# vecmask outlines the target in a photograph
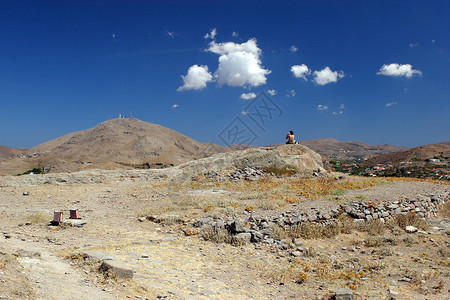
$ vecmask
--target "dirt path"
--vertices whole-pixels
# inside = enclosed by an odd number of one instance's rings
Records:
[[[117,299],[103,290],[91,284],[81,270],[72,267],[68,262],[53,254],[51,250],[16,238],[9,238],[0,243],[1,250],[18,255],[18,261],[25,269],[26,274],[31,280],[30,282],[35,292],[38,299],[84,299],[88,294],[90,299]]]

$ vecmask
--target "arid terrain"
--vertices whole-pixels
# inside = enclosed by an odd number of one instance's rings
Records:
[[[325,171],[321,155],[302,145],[281,145],[274,147],[223,146],[200,143],[167,128],[133,119],[108,120],[92,129],[70,134],[26,150],[2,147],[0,186],[0,299],[157,299],[445,299],[449,297],[450,255],[450,226],[449,185],[438,181],[359,177]],[[62,220],[58,219],[54,212],[62,212]]]
[[[0,238],[0,299],[157,299],[331,299],[340,288],[357,299],[448,299],[450,286],[449,209],[448,201],[450,186],[433,182],[364,178],[325,173],[312,167],[319,159],[301,146],[291,149],[284,146],[277,150],[253,149],[234,154],[230,161],[243,161],[244,153],[250,153],[247,161],[253,166],[233,170],[226,162],[227,154],[219,154],[212,158],[163,170],[105,171],[100,170],[44,175],[5,176],[0,178],[0,210],[2,234]],[[353,201],[366,204],[369,210],[387,201],[394,208],[407,201],[415,201],[416,212],[388,216],[372,220],[368,217],[357,222],[340,209]],[[299,154],[311,162],[294,170],[275,164],[265,170],[254,166],[263,157],[275,161],[268,153],[274,151],[281,158],[289,159]],[[99,272],[102,256],[91,251],[98,251],[133,274],[131,279],[112,270],[105,273]],[[418,203],[432,203],[436,197],[440,202],[425,221],[417,213],[423,212]],[[63,211],[63,222],[56,226],[48,226],[55,211]],[[78,209],[80,219],[69,220],[70,209]],[[308,217],[295,223],[291,220],[301,211]],[[261,225],[258,229],[246,230],[247,223]],[[409,233],[405,232],[406,224],[416,227]],[[252,240],[259,235],[265,238]]]

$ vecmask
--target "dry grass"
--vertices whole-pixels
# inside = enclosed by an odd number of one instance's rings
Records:
[[[450,217],[450,201],[448,201],[443,205],[442,206],[439,211],[439,215],[442,217]]]
[[[424,230],[428,230],[429,226],[426,221],[426,220],[422,219],[419,215],[414,212],[410,212],[405,215],[400,215],[396,216],[394,220],[395,222],[400,228],[405,229],[406,226],[413,226],[420,229]]]
[[[203,211],[209,215],[218,215],[244,213],[245,208],[253,207],[252,212],[278,210],[286,206],[290,203],[294,203],[308,199],[316,199],[336,192],[345,193],[346,190],[364,188],[377,185],[378,179],[353,177],[343,180],[325,176],[317,178],[308,177],[297,174],[297,176],[281,178],[266,176],[257,181],[238,181],[212,182],[207,179],[185,183],[160,183],[152,185],[144,185],[128,191],[132,194],[137,194],[139,198],[152,198],[155,193],[164,195],[158,198],[158,207],[152,205],[151,209],[145,210],[138,215],[143,216],[164,213],[197,214]],[[213,193],[214,190],[221,190],[223,193]],[[193,192],[202,190],[198,195]],[[286,173],[291,168],[285,168]]]
[[[298,169],[296,167],[290,166],[285,166],[283,167],[267,167],[263,169],[264,171],[268,173],[272,173],[276,176],[284,176],[284,177],[288,176],[292,176],[298,173]]]
[[[52,218],[41,213],[35,212],[25,217],[25,220],[30,223],[33,224],[42,224],[49,223],[49,222],[51,219]]]
[[[360,231],[366,232],[370,235],[374,236],[379,235],[383,235],[387,228],[386,227],[385,223],[382,222],[378,220],[373,220],[371,221],[365,222],[361,224],[356,226]]]
[[[203,239],[216,243],[225,243],[230,244],[234,246],[239,246],[243,245],[243,241],[238,239],[233,235],[229,233],[229,231],[223,228],[219,228],[214,226],[209,226],[204,228],[200,231],[200,235]]]

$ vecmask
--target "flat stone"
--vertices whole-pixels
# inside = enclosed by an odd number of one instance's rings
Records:
[[[91,251],[90,250],[82,252],[82,255],[86,258],[87,258],[100,261],[111,260],[113,260],[113,257],[98,251]]]
[[[73,227],[81,227],[88,223],[86,222],[88,221],[77,219],[68,219],[63,221],[63,224]]]
[[[100,267],[100,271],[105,272],[103,273],[110,272],[119,278],[132,279],[134,271],[128,267],[125,263],[117,261],[107,260],[108,261],[103,261],[102,265]]]
[[[354,298],[352,290],[348,288],[342,288],[337,290],[336,289],[334,299],[337,300],[353,300]]]
[[[398,295],[399,293],[395,288],[394,286],[390,286],[389,289],[389,294],[392,295]]]
[[[410,226],[406,226],[405,229],[405,231],[408,233],[413,233],[418,231],[418,229],[416,227],[412,226],[408,225]]]
[[[20,249],[22,250],[18,250],[16,253],[19,257],[23,257],[32,258],[41,257],[41,253],[40,252],[24,250]]]
[[[236,238],[241,242],[246,243],[250,243],[252,237],[251,233],[240,233],[236,235]]]

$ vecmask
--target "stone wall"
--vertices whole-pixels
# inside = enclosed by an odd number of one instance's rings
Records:
[[[352,202],[348,204],[342,205],[337,209],[329,209],[325,208],[284,212],[275,216],[265,217],[258,217],[253,215],[242,217],[214,218],[210,217],[197,219],[191,225],[199,229],[207,227],[219,230],[226,230],[233,236],[244,243],[251,242],[257,243],[262,242],[270,244],[280,242],[273,239],[273,226],[278,225],[285,228],[298,225],[307,222],[312,222],[323,225],[327,225],[339,222],[339,218],[344,215],[350,216],[356,222],[364,222],[374,220],[378,220],[384,222],[400,214],[406,214],[411,211],[415,212],[423,218],[431,218],[436,214],[440,206],[450,199],[450,191],[445,190],[441,192],[430,195],[417,196],[415,199],[406,199],[403,201],[382,201],[374,202],[370,201],[356,202]]]

